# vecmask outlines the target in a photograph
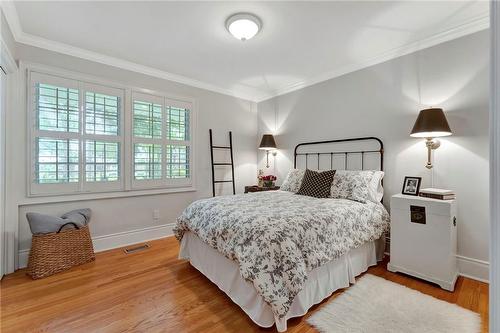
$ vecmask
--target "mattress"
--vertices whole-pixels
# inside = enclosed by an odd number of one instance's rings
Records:
[[[292,304],[284,317],[275,316],[271,308],[257,292],[253,284],[242,277],[237,262],[230,260],[213,248],[202,241],[194,233],[187,231],[182,239],[179,258],[189,260],[191,265],[197,269],[223,291],[250,317],[253,322],[262,327],[269,327],[276,325],[278,332],[284,332],[287,328],[287,320],[294,317],[304,316],[310,307],[320,302],[331,295],[336,290],[347,287],[355,281],[355,277],[365,271],[371,266],[376,265],[383,255],[385,244],[383,236],[378,240],[369,242],[349,251],[340,257],[308,272],[307,280],[303,288],[295,297]]]

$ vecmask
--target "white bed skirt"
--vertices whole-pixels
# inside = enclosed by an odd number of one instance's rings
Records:
[[[256,291],[253,284],[242,278],[237,263],[225,257],[216,250],[203,242],[194,234],[186,231],[182,240],[179,255],[179,259],[188,259],[192,265],[221,289],[258,325],[262,327],[270,327],[275,324],[279,332],[287,331],[287,319],[302,316],[307,313],[308,309],[328,297],[336,290],[347,287],[355,282],[355,277],[364,272],[370,267],[377,264],[377,259],[382,260],[385,244],[383,236],[379,241],[365,243],[360,247],[352,250],[341,257],[311,271],[303,290],[296,296],[289,311],[284,318],[275,317],[270,307]]]

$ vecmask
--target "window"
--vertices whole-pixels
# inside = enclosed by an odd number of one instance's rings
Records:
[[[141,101],[134,101],[134,105],[133,109],[134,115],[134,136],[138,137],[156,139],[161,139],[162,135],[162,105],[158,104],[145,102]]]
[[[190,173],[189,164],[189,146],[171,145],[166,145],[167,157],[167,178],[189,178]]]
[[[87,140],[85,149],[86,153],[86,182],[112,181],[119,181],[119,143],[91,140]]]
[[[85,91],[85,134],[86,139],[84,144],[85,158],[85,182],[92,183],[92,187],[96,187],[96,184],[106,182],[106,187],[110,187],[111,182],[115,183],[114,189],[119,189],[120,183],[120,157],[121,139],[120,126],[121,102],[122,98],[118,96],[118,92],[113,95],[98,93],[93,89],[90,91]]]
[[[139,180],[158,179],[162,179],[162,149],[161,145],[155,144],[145,144],[136,143],[134,146],[134,175],[135,179]]]
[[[30,194],[56,194],[82,192],[118,190],[124,188],[121,175],[123,138],[120,132],[123,109],[122,105],[124,96],[123,90],[32,72],[30,84],[32,90],[30,102],[30,108],[32,116],[32,165]]]
[[[141,190],[162,188],[191,187],[193,183],[193,102],[171,98],[159,93],[149,94],[134,91],[129,88],[118,88],[79,80],[77,74],[69,74],[70,78],[42,73],[30,68],[28,84],[28,104],[30,135],[29,195],[53,195],[115,191]]]
[[[79,149],[78,140],[68,139],[61,139],[37,137],[35,149],[36,153],[36,163],[35,178],[38,183],[58,183],[79,182]]]
[[[46,84],[38,83],[36,86],[36,95],[38,116],[37,118],[39,130],[66,132],[79,132],[79,94],[77,89],[73,89]]]
[[[86,117],[85,115],[86,123],[86,134],[115,135],[119,135],[119,96],[112,96],[90,92],[86,92]]]
[[[168,186],[182,186],[191,184],[191,122],[192,106],[188,103],[167,98],[139,93],[134,93],[132,99],[133,111],[133,184],[135,188]]]

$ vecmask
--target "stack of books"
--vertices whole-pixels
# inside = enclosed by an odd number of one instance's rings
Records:
[[[430,198],[442,200],[454,200],[456,197],[455,193],[451,190],[440,189],[434,188],[426,188],[420,190],[419,194],[421,197],[425,197]]]

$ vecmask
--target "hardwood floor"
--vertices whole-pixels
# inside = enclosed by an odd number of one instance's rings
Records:
[[[262,329],[257,326],[220,290],[187,262],[177,260],[178,242],[171,237],[151,242],[151,248],[141,252],[126,255],[121,249],[98,253],[96,261],[41,280],[32,280],[21,270],[4,278],[1,283],[1,333],[17,332],[167,332],[275,332],[275,328]],[[484,332],[488,332],[488,284],[465,278],[459,278],[455,292],[451,293],[425,282],[402,275],[387,272],[385,262],[370,269],[370,273],[407,286],[446,301],[454,303],[481,314]],[[290,320],[288,332],[316,332],[304,321],[307,317],[342,292],[340,291],[333,296],[311,309],[307,316]]]

